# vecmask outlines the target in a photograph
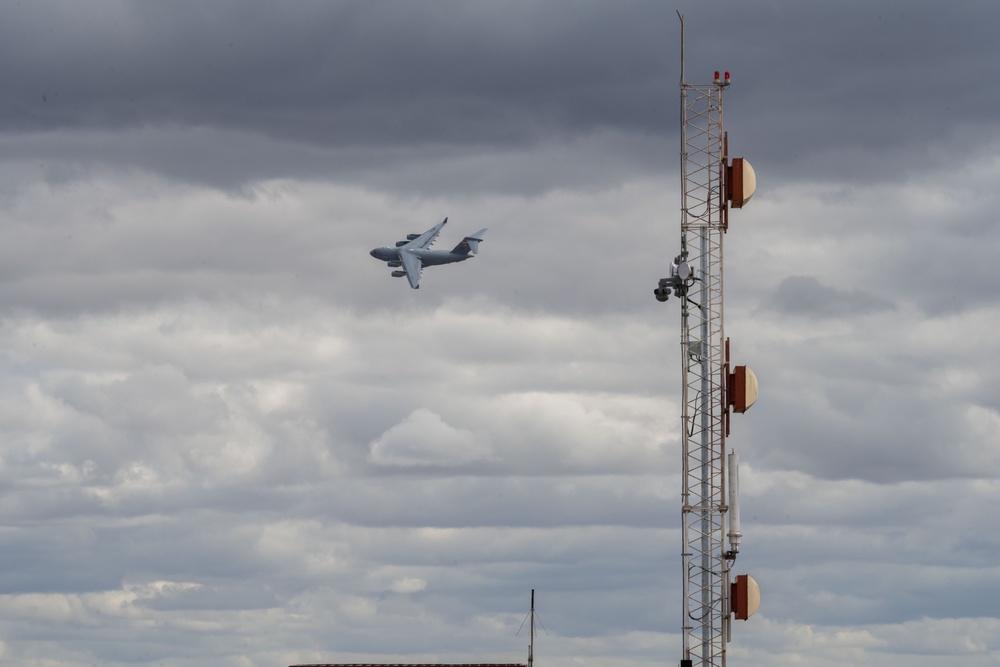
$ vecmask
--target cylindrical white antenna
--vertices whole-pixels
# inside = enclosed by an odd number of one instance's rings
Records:
[[[728,455],[729,479],[729,529],[728,536],[733,554],[738,553],[740,540],[742,535],[740,525],[739,500],[739,478],[738,474],[739,458],[737,452],[733,451]]]

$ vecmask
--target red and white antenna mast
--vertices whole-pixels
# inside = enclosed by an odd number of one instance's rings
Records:
[[[684,22],[678,11],[681,22],[681,251],[672,264],[670,276],[660,280],[654,294],[659,301],[666,301],[672,293],[681,301],[682,402],[682,474],[683,654],[680,667],[725,666],[726,643],[730,640],[732,616],[745,620],[755,610],[760,598],[756,583],[744,574],[733,581],[730,569],[738,551],[741,533],[739,524],[737,458],[726,446],[731,410],[742,413],[756,400],[757,382],[752,372],[742,365],[730,371],[727,339],[724,332],[724,279],[723,243],[730,208],[741,208],[756,189],[753,168],[743,159],[729,160],[726,134],[723,129],[723,94],[730,84],[730,72],[716,72],[710,85],[687,84],[684,71]]]

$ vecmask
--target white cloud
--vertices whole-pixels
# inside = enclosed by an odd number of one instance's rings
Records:
[[[472,431],[451,427],[438,415],[424,408],[417,408],[400,423],[392,427],[371,443],[369,460],[377,465],[396,466],[435,466],[454,467],[492,458],[490,448]]]
[[[396,593],[407,594],[423,591],[427,588],[427,582],[423,579],[415,577],[406,577],[394,580],[390,586],[390,590]]]

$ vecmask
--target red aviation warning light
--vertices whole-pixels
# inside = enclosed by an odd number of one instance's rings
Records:
[[[714,76],[713,83],[716,85],[721,85],[721,82],[719,70],[714,72]]]

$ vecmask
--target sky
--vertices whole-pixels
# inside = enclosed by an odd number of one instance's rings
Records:
[[[735,362],[749,364],[761,382],[758,404],[734,420],[730,445],[740,453],[743,540],[734,571],[753,574],[763,593],[759,613],[734,628],[729,665],[1000,666],[1000,343],[1000,233],[1000,94],[996,86],[1000,5],[984,1],[501,1],[164,2],[43,0],[0,5],[0,546],[0,666],[274,667],[321,662],[524,662],[530,592],[536,590],[538,667],[650,667],[680,660],[680,319],[677,301],[658,303],[651,292],[680,248],[679,20],[685,15],[687,81],[708,84],[715,69],[733,73],[724,104],[730,151],[753,162],[759,186],[751,203],[731,215],[726,242],[726,324]],[[447,218],[438,249],[484,227],[489,229],[474,261],[428,269],[416,291],[367,254]]]

